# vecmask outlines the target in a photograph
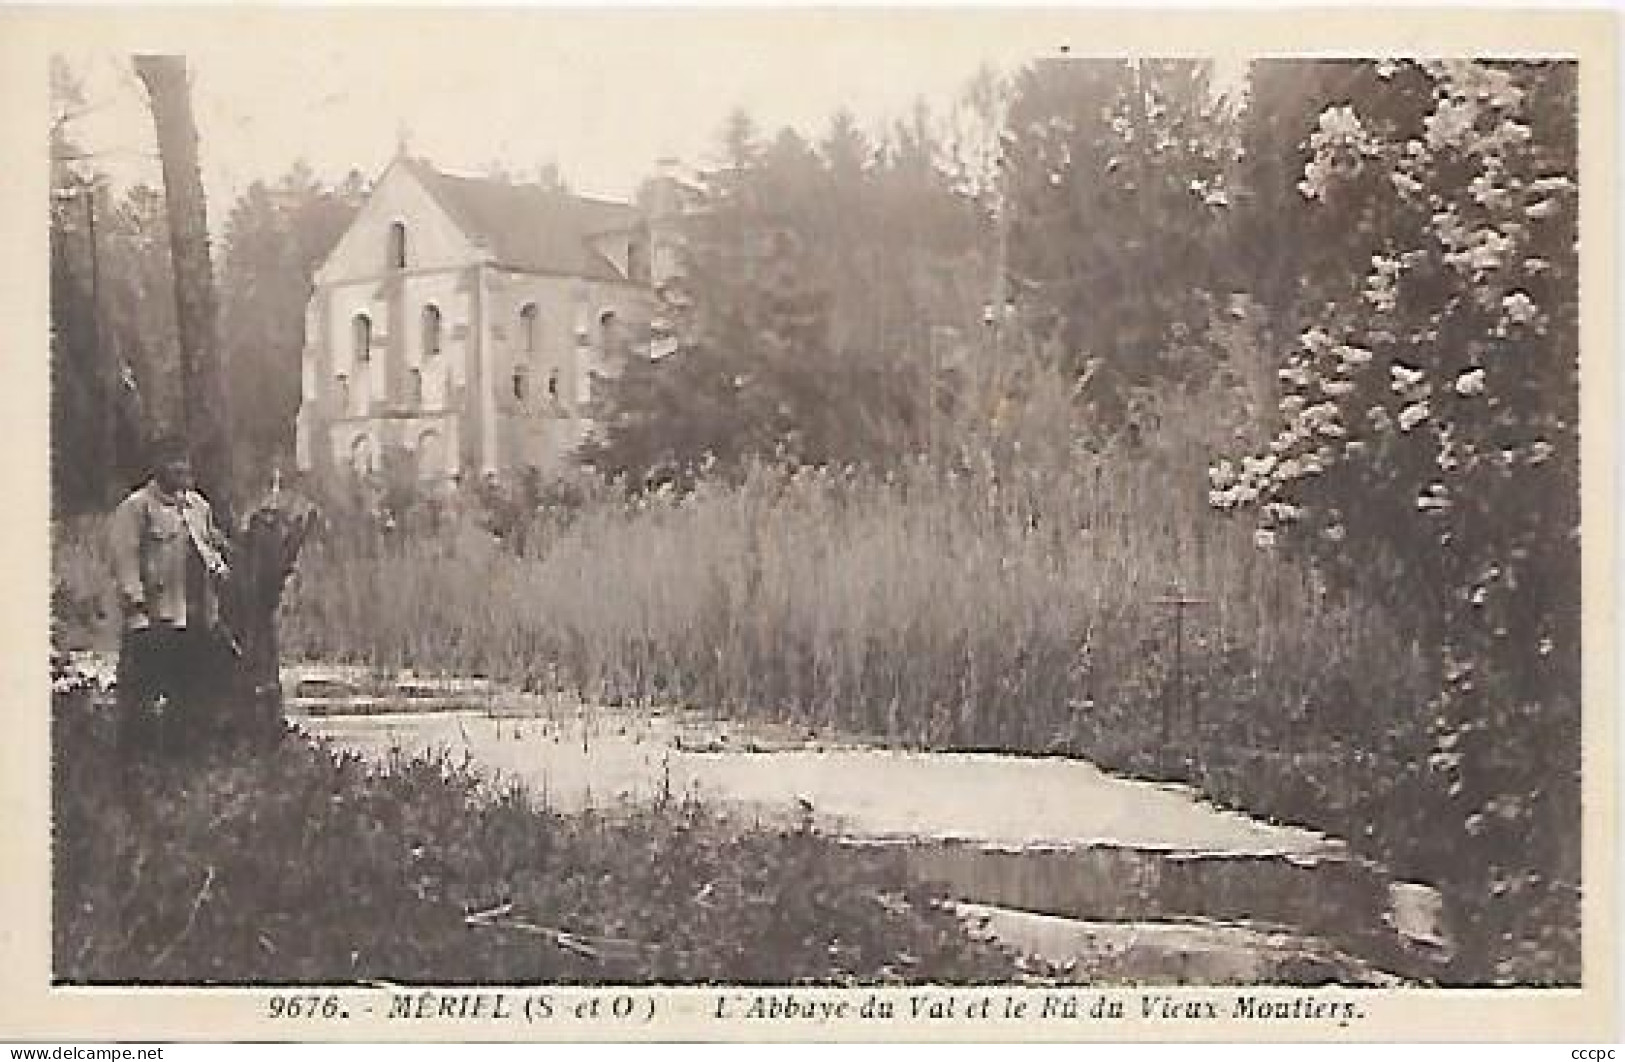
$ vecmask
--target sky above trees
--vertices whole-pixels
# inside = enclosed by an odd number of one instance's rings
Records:
[[[482,170],[495,165],[524,178],[551,161],[579,191],[628,196],[662,156],[703,164],[728,113],[743,108],[765,128],[790,126],[815,135],[838,109],[850,110],[863,128],[878,128],[906,116],[918,98],[943,111],[981,67],[1007,72],[1035,57],[1085,49],[1063,17],[998,18],[996,12],[636,12],[555,10],[504,15],[445,11],[412,15],[356,11],[305,24],[284,16],[256,30],[251,17],[228,33],[220,27],[164,35],[164,49],[185,51],[191,66],[206,185],[213,201],[231,203],[252,180],[272,178],[302,157],[322,179],[337,180],[354,167],[373,175],[388,162],[404,133],[412,150],[450,169]],[[117,185],[155,179],[157,171],[142,91],[129,69],[129,52],[152,47],[151,38],[104,23],[62,53],[84,82],[93,110],[78,123],[79,138]]]

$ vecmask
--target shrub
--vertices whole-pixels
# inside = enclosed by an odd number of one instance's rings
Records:
[[[1377,63],[1375,95],[1322,113],[1301,188],[1318,209],[1347,220],[1375,246],[1368,270],[1328,303],[1284,370],[1280,430],[1265,449],[1214,468],[1214,503],[1256,513],[1262,538],[1309,556],[1339,584],[1368,587],[1430,652],[1430,694],[1409,708],[1430,737],[1415,806],[1434,823],[1401,868],[1446,884],[1465,922],[1461,971],[1473,979],[1517,982],[1548,975],[1577,978],[1580,868],[1580,515],[1578,369],[1577,85],[1573,63]]]

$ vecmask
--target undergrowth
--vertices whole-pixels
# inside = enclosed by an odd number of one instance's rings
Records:
[[[797,983],[1006,982],[1023,976],[1014,959],[968,933],[961,921],[884,854],[848,851],[806,826],[747,827],[689,799],[567,817],[539,807],[520,788],[491,792],[466,766],[440,758],[401,759],[379,768],[293,732],[262,753],[199,749],[180,759],[126,763],[113,746],[110,720],[79,691],[57,695],[53,736],[54,975],[62,983],[631,983],[672,982]]]

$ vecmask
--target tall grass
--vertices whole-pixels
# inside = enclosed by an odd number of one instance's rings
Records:
[[[1257,550],[1247,530],[1203,509],[1199,467],[1174,473],[1152,456],[1074,453],[1066,466],[981,463],[943,471],[920,462],[885,477],[834,468],[754,469],[739,486],[702,483],[695,491],[596,502],[518,557],[481,538],[414,538],[364,549],[343,540],[317,544],[302,562],[283,629],[289,652],[384,665],[478,673],[603,700],[685,702],[743,717],[771,718],[913,746],[1078,754],[1143,774],[1176,768],[1223,800],[1382,842],[1409,830],[1397,823],[1424,737],[1417,716],[1420,661],[1370,606],[1326,593],[1307,572]],[[1172,594],[1193,598],[1176,633]]]

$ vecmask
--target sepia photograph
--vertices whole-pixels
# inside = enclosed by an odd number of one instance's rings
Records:
[[[617,1036],[625,1027],[551,1027],[585,1001],[658,1029],[668,988],[706,1035],[823,1037],[842,1022],[1010,1021],[975,1035],[1021,1038],[1019,1017],[1106,1035],[1208,1017],[1267,1036],[1358,1035],[1380,1001],[1462,989],[1573,1003],[1613,979],[1612,864],[1587,825],[1613,809],[1613,750],[1599,750],[1589,610],[1613,597],[1612,544],[1582,530],[1582,210],[1613,191],[1582,182],[1594,69],[1572,49],[1288,49],[1186,34],[1162,50],[1118,41],[1010,12],[342,11],[193,19],[206,33],[107,33],[95,9],[64,14],[37,58],[45,113],[6,115],[42,142],[39,257],[9,267],[45,276],[38,361],[48,578],[49,692],[40,691],[40,850],[5,846],[42,877],[46,992],[256,989],[241,1014],[292,1039],[343,1036],[346,1022],[483,1021],[499,1036]],[[1587,486],[1614,478],[1613,424],[1588,422]]]

